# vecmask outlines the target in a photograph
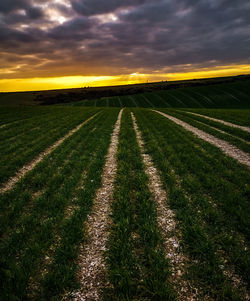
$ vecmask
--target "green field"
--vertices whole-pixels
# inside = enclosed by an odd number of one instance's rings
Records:
[[[218,78],[189,80],[181,81],[169,81],[120,86],[81,88],[57,90],[26,92],[18,92],[0,93],[0,107],[9,106],[15,107],[20,106],[56,105],[83,106],[112,107],[144,107],[148,108],[153,107],[186,108],[213,108],[250,109],[250,75]]]
[[[144,107],[148,108],[157,107],[182,108],[246,108],[250,109],[250,81],[248,80],[231,83],[217,84],[181,88],[162,90],[140,94],[135,94],[127,96],[103,97],[102,99],[88,100],[84,100],[72,103],[70,104],[77,106],[118,107]]]
[[[0,183],[1,187],[0,198],[0,292],[0,300],[82,300],[88,293],[88,277],[93,277],[93,283],[98,283],[98,287],[89,288],[99,295],[94,300],[192,300],[249,300],[250,256],[249,252],[250,218],[250,120],[249,83],[245,81],[211,86],[191,87],[93,100],[86,100],[65,106],[1,106],[0,111]],[[103,238],[91,236],[96,210],[100,211],[107,221],[100,232],[108,235],[102,250],[96,250],[103,260],[103,264],[94,261],[92,266],[96,274],[82,268],[81,262],[86,254],[85,246],[91,246],[95,252],[95,242]],[[182,126],[152,110],[153,107],[210,136],[216,142],[234,147],[235,156],[200,138]],[[103,187],[104,177],[109,177],[108,188],[112,197],[108,199],[108,212],[96,207],[96,199],[99,189]],[[162,229],[158,217],[159,186],[165,192],[166,220],[166,229]],[[105,174],[107,155],[114,145],[113,130],[118,131],[118,142],[111,167],[116,175]],[[159,179],[151,178],[154,171],[147,173],[146,156],[151,158],[154,170],[158,173]],[[143,142],[143,148],[136,135],[131,113],[133,113]],[[243,153],[246,159],[242,164],[236,157]],[[124,107],[119,124],[117,121],[121,107]],[[149,183],[154,183],[158,196],[152,189]],[[217,119],[213,121],[205,116]],[[8,186],[15,179],[15,183]],[[203,115],[194,115],[189,112]]]

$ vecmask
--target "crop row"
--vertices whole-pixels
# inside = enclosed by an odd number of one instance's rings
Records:
[[[165,258],[162,246],[162,240],[157,225],[155,204],[150,193],[148,186],[148,179],[145,173],[142,159],[138,145],[130,114],[127,109],[123,114],[117,158],[118,158],[118,167],[112,206],[112,227],[110,232],[109,249],[107,253],[108,260],[110,282],[112,283],[112,289],[106,291],[106,300],[173,300],[175,295],[171,286],[168,282],[168,278],[170,274],[169,262]]]
[[[160,91],[150,92],[142,94],[137,94],[126,96],[106,97],[101,99],[91,100],[85,100],[78,102],[72,103],[73,106],[87,106],[110,107],[145,107],[150,108],[154,107],[193,108],[250,108],[249,97],[250,97],[249,82],[238,82],[236,83],[229,83],[225,84],[204,86],[180,88],[176,89],[169,89]]]
[[[24,300],[28,297],[48,300],[61,293],[67,288],[73,286],[76,268],[75,260],[83,235],[82,224],[90,210],[95,192],[100,185],[101,173],[113,125],[117,117],[117,110],[107,113],[101,113],[68,139],[48,156],[11,191],[2,195],[0,200],[1,208],[1,264],[2,268],[1,273],[2,285],[1,292],[3,300],[19,298]]]
[[[164,109],[161,109],[161,111],[165,112],[179,119],[184,121],[193,126],[218,138],[228,142],[233,145],[246,152],[250,153],[250,133],[245,132],[239,129],[236,129],[225,125],[218,122],[212,121],[202,117],[189,114],[184,111]]]
[[[248,207],[250,175],[248,170],[226,157],[216,148],[186,132],[184,129],[154,112],[135,110],[135,114],[138,119],[138,124],[143,134],[147,150],[151,154],[155,164],[161,173],[163,183],[169,192],[169,199],[171,208],[176,211],[177,218],[179,222],[183,236],[183,244],[192,261],[186,275],[190,280],[198,282],[204,294],[209,291],[211,297],[219,300],[238,298],[241,293],[233,289],[230,280],[226,275],[225,270],[233,268],[245,281],[249,281],[249,259],[248,248],[249,211]]]
[[[21,106],[23,107],[17,106],[15,107],[1,106],[0,115],[0,127],[4,125],[13,125],[26,119],[34,118],[38,116],[42,117],[43,115],[65,111],[66,113],[66,109],[61,107],[48,107],[42,106],[38,107],[32,106]]]
[[[66,134],[72,129],[97,112],[98,110],[90,107],[88,110],[68,110],[56,111],[45,115],[27,119],[18,125],[6,127],[0,129],[0,138],[2,142],[0,148],[0,184],[2,184],[12,176],[25,164],[30,161],[54,142]]]
[[[243,126],[250,126],[250,110],[244,109],[246,110],[242,110],[238,109],[237,110],[231,109],[183,109],[185,110],[196,113],[205,115],[210,117],[215,118],[229,122]]]
[[[48,155],[10,191],[0,195],[0,230],[1,300],[62,300],[79,288],[78,269],[80,247],[88,241],[87,218],[92,211],[92,206],[97,190],[101,185],[102,172],[111,136],[119,109],[104,109]],[[180,251],[186,255],[188,262],[183,277],[201,301],[207,298],[214,300],[245,300],[245,283],[249,283],[249,220],[250,173],[248,169],[232,160],[214,146],[201,140],[166,118],[151,110],[134,108],[133,112],[143,139],[146,153],[152,157],[152,161],[159,173],[163,188],[167,194],[168,207],[175,213],[176,225],[180,234]],[[104,254],[106,261],[106,279],[109,284],[101,293],[105,300],[175,300],[180,293],[172,280],[177,276],[169,258],[176,255],[164,249],[164,238],[158,225],[156,204],[149,188],[149,181],[133,125],[129,109],[124,109],[122,117],[117,155],[117,169],[110,212],[109,239]]]

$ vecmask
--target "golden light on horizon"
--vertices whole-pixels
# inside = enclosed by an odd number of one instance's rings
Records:
[[[250,74],[249,33],[248,27],[250,23],[247,17],[250,11],[249,0],[243,0],[244,4],[228,3],[224,1],[205,1],[201,6],[198,2],[187,5],[185,1],[181,4],[176,1],[123,1],[107,0],[102,2],[91,0],[19,0],[5,1],[1,0],[6,4],[0,6],[0,92],[44,90],[70,88],[78,88],[86,86],[104,86],[154,82],[229,76],[244,74]]]
[[[233,66],[224,66],[211,69],[206,69],[183,72],[161,73],[144,74],[137,72],[132,73],[128,75],[122,75],[110,76],[106,75],[100,76],[73,76],[51,77],[38,78],[12,79],[0,79],[0,92],[34,91],[39,90],[61,89],[74,88],[79,88],[88,86],[93,87],[100,86],[123,85],[168,80],[174,81],[175,80],[183,80],[215,77],[232,76],[244,74],[250,74],[250,65],[237,65]]]

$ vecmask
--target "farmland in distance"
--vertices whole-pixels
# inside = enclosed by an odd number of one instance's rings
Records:
[[[0,300],[214,300],[250,300],[249,284],[250,266],[249,242],[250,218],[250,80],[240,81],[157,90],[149,92],[81,100],[53,105],[21,106],[3,104],[0,108],[0,190],[0,267]]]
[[[157,107],[182,108],[233,108],[239,109],[244,108],[250,108],[249,100],[250,90],[250,82],[249,78],[244,80],[238,80],[234,82],[216,84],[206,83],[208,84],[198,85],[194,84],[192,85],[188,84],[185,86],[181,85],[176,87],[164,87],[164,90],[160,89],[152,92],[141,93],[128,95],[123,95],[111,97],[103,97],[100,99],[87,99],[74,102],[70,105],[81,106],[121,107],[144,107],[148,108]]]

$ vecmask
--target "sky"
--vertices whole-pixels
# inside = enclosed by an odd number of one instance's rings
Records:
[[[11,91],[38,90],[60,88],[125,84],[139,82],[200,78],[244,74],[250,74],[250,0],[109,0],[0,0],[0,92]]]

